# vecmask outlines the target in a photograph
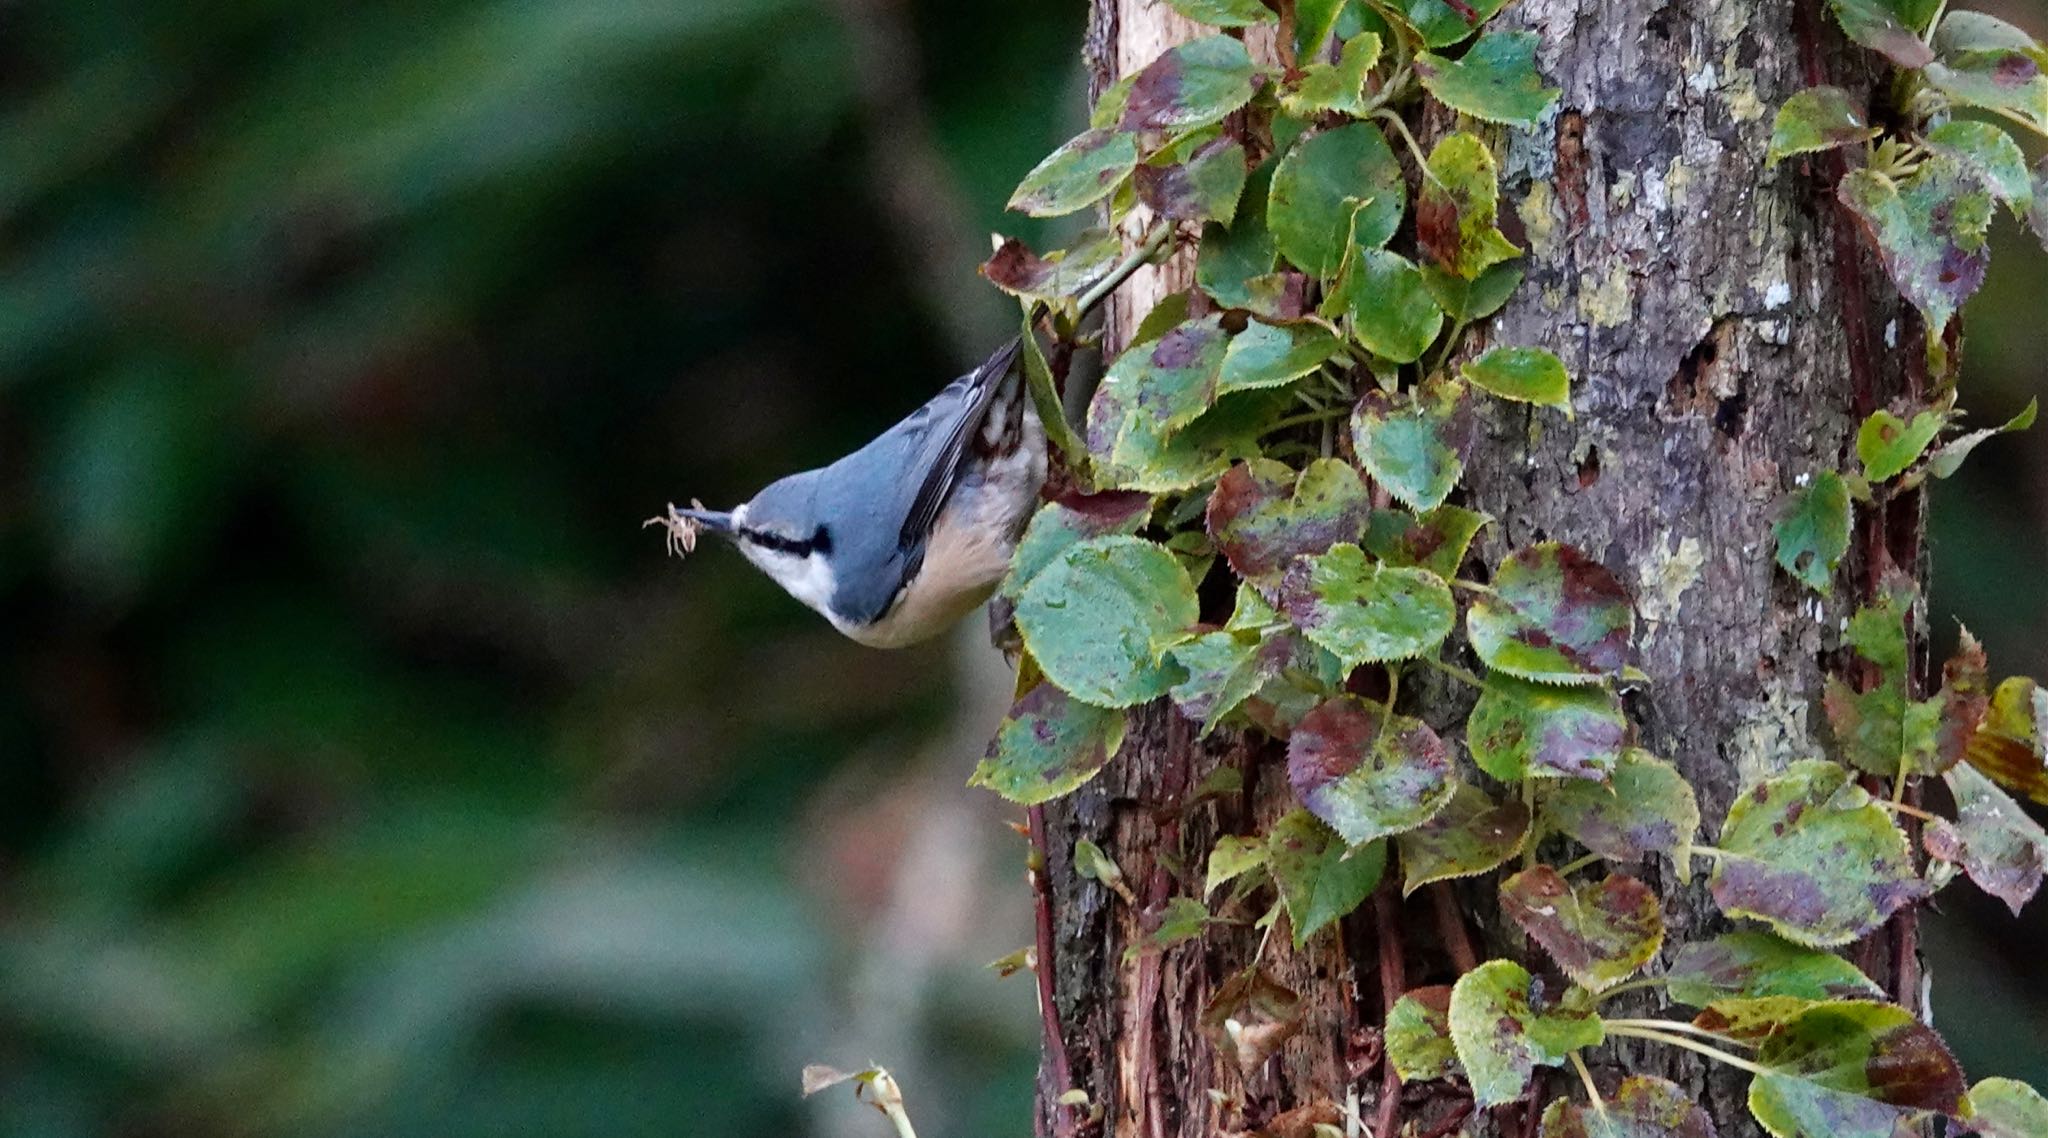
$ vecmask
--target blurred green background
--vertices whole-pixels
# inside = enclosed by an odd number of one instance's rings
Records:
[[[1081,119],[1080,5],[1049,0],[365,0],[340,6],[293,0],[0,2],[0,612],[9,642],[0,694],[0,1135],[869,1135],[884,1124],[840,1094],[801,1103],[795,1074],[805,1062],[894,1067],[927,1137],[1023,1134],[1037,1037],[1030,984],[981,969],[1030,939],[1021,849],[998,802],[961,786],[1005,700],[1006,675],[976,626],[950,644],[890,655],[856,649],[719,549],[678,566],[638,524],[673,498],[732,503],[772,477],[842,452],[911,407],[1000,335],[1013,309],[972,276],[991,230],[1037,235],[998,209],[1013,182]],[[2048,674],[2048,449],[2039,434],[1989,446],[1937,497],[1934,612],[1979,632],[2002,673]],[[1971,1073],[2048,1080],[2045,904],[2019,924],[1957,888],[1930,929],[1936,1008]],[[1995,423],[2042,389],[2048,256],[2003,222],[1992,284],[1972,314],[1966,402]],[[2048,8],[1989,4],[2042,31]]]

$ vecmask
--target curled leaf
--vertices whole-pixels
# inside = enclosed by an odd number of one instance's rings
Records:
[[[1930,824],[1924,835],[1924,845],[1931,855],[1960,865],[1974,883],[2005,903],[2015,916],[2039,889],[2048,866],[2048,832],[1990,780],[1968,765],[1959,765],[1944,775],[1957,803],[1957,819],[1952,823],[1943,821]]]
[[[1767,159],[1772,166],[1788,156],[1823,151],[1860,143],[1881,135],[1881,129],[1873,125],[1857,100],[1840,88],[1823,86],[1795,93],[1777,113]]]
[[[1404,1083],[1449,1077],[1458,1070],[1457,1054],[1450,1036],[1449,1013],[1452,987],[1445,985],[1414,989],[1404,994],[1387,1014],[1384,1035],[1387,1058]]]

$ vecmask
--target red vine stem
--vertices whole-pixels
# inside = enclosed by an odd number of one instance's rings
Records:
[[[1375,893],[1373,899],[1380,985],[1382,998],[1382,1024],[1406,988],[1403,944],[1401,938],[1398,905],[1393,889],[1393,880],[1390,875]],[[1383,1047],[1383,1076],[1379,1108],[1373,1133],[1377,1135],[1396,1135],[1401,1083],[1392,1058],[1385,1056]]]
[[[1459,910],[1450,883],[1441,881],[1434,884],[1431,889],[1433,903],[1441,937],[1459,975],[1473,971],[1478,965],[1477,956],[1462,914]]]
[[[1073,1132],[1070,1108],[1057,1102],[1059,1095],[1072,1088],[1070,1063],[1059,1022],[1055,994],[1055,935],[1051,899],[1047,876],[1047,845],[1044,806],[1028,807],[1027,815],[1030,843],[1035,855],[1031,876],[1035,906],[1036,979],[1043,1026],[1043,1045],[1048,1057],[1051,1079],[1055,1089],[1048,1111],[1061,1138],[1065,1138]]]

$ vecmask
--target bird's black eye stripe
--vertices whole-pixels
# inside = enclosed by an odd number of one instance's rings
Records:
[[[829,530],[821,524],[809,538],[792,539],[770,531],[750,528],[745,528],[741,532],[746,539],[756,545],[793,556],[804,557],[814,552],[829,552],[831,546]]]

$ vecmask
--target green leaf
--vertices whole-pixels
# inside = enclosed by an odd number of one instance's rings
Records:
[[[1775,561],[1785,572],[1823,596],[1831,594],[1834,573],[1850,547],[1852,512],[1848,487],[1842,477],[1832,470],[1822,470],[1788,497],[1773,528],[1776,545]]]
[[[1492,521],[1490,515],[1453,505],[1443,505],[1417,516],[1401,509],[1375,510],[1362,543],[1367,552],[1391,567],[1420,567],[1448,580],[1455,577],[1477,532]]]
[[[1492,669],[1546,684],[1590,684],[1604,677],[1619,676],[1626,664],[1634,626],[1634,612],[1625,588],[1605,568],[1575,548],[1557,543],[1545,543],[1517,550],[1500,564],[1490,593],[1482,596],[1469,610],[1467,629],[1475,652]]]
[[[1087,436],[1098,482],[1106,486],[1156,493],[1185,491],[1221,475],[1235,460],[1258,454],[1258,435],[1293,398],[1286,391],[1253,391],[1218,397],[1212,409],[1184,428],[1165,436],[1164,419],[1148,411],[1132,384],[1119,390],[1104,384],[1091,403]]]
[[[1971,765],[2007,789],[2023,794],[2038,803],[2048,804],[2048,730],[2048,691],[2043,691],[2031,679],[2016,677],[2003,681],[1994,692],[1982,724],[1968,742],[1967,758]]]
[[[1354,338],[1374,355],[1395,363],[1414,363],[1434,343],[1443,325],[1443,314],[1427,288],[1419,268],[1403,256],[1386,250],[1362,247],[1355,249],[1323,307],[1325,314],[1347,313]]]
[[[1928,131],[1925,141],[1930,152],[1950,158],[1977,179],[1993,198],[2009,206],[2017,217],[2024,217],[2033,204],[2034,191],[2025,153],[2006,130],[1992,124],[1965,120],[1953,120]]]
[[[1402,503],[1420,511],[1440,507],[1463,473],[1462,454],[1473,426],[1467,387],[1458,381],[1428,380],[1416,391],[1393,394],[1369,388],[1359,402],[1351,422],[1354,450],[1367,472]]]
[[[1417,828],[1449,804],[1453,790],[1449,749],[1428,725],[1418,720],[1392,715],[1347,693],[1325,702],[1297,725],[1288,745],[1288,776],[1296,794],[1306,807],[1348,842],[1357,845]]]
[[[1305,62],[1327,41],[1350,0],[1295,0],[1295,45],[1297,58]]]
[[[1380,129],[1368,123],[1352,123],[1300,139],[1279,161],[1272,179],[1267,219],[1280,253],[1305,272],[1324,279],[1335,277],[1353,240],[1365,248],[1383,247],[1396,232],[1406,208],[1406,187],[1398,162]]]
[[[1902,473],[1917,461],[1946,423],[1947,415],[1933,410],[1917,413],[1909,423],[1887,410],[1879,410],[1868,417],[1860,427],[1857,438],[1857,451],[1867,479],[1873,483],[1888,481]]]
[[[1434,817],[1418,828],[1401,834],[1397,840],[1404,876],[1404,897],[1427,883],[1487,873],[1521,852],[1529,833],[1530,818],[1527,806],[1518,800],[1498,804],[1477,788],[1461,783],[1455,786],[1452,798]]]
[[[1281,327],[1253,321],[1230,340],[1219,378],[1219,393],[1282,386],[1316,370],[1342,348],[1342,341],[1318,325],[1304,324]]]
[[[1446,638],[1455,623],[1456,603],[1445,581],[1422,569],[1389,567],[1369,561],[1358,545],[1338,544],[1322,555],[1296,560],[1289,566],[1280,589],[1280,606],[1310,639],[1349,665],[1413,658],[1432,650]]]
[[[1430,265],[1423,267],[1425,282],[1432,295],[1449,316],[1470,323],[1493,315],[1504,306],[1524,280],[1524,271],[1516,265],[1502,264],[1489,269],[1476,280],[1469,281]]]
[[[1278,16],[1258,0],[1167,0],[1171,7],[1182,15],[1196,22],[1218,27],[1243,27],[1276,21]]]
[[[1000,595],[1015,601],[1030,582],[1064,550],[1087,539],[1114,534],[1135,534],[1150,517],[1152,500],[1149,495],[1125,492],[1110,492],[1076,496],[1042,505],[1030,521],[1012,559],[1010,571],[1001,588]]]
[[[1081,838],[1075,844],[1072,851],[1072,861],[1076,874],[1083,878],[1096,881],[1129,903],[1133,903],[1134,894],[1117,863],[1092,840]]]
[[[2023,30],[1983,13],[1957,12],[1945,18],[1932,43],[1936,59],[1925,67],[1926,82],[1955,102],[2015,116],[2038,130],[2048,128],[2048,76],[2042,73],[2048,62],[2048,53]]]
[[[1129,92],[1118,126],[1124,131],[1185,130],[1217,122],[1248,103],[1257,88],[1256,70],[1243,44],[1235,38],[1219,34],[1183,43],[1165,52],[1139,72]]]
[[[1082,701],[1103,707],[1126,707],[1162,696],[1180,679],[1179,668],[1161,664],[1161,651],[1199,618],[1199,606],[1186,573],[1166,548],[1131,536],[1109,536],[1090,539],[1065,550],[1026,587],[1017,603],[1016,621],[1028,649],[1051,681]]]
[[[1903,5],[1897,0],[1831,0],[1831,4],[1844,31],[1851,40],[1880,53],[1899,66],[1911,70],[1925,67],[1934,60],[1934,52],[1920,36],[1921,28],[1913,26],[1901,11]]]
[[[1146,939],[1146,947],[1162,949],[1171,947],[1199,937],[1208,924],[1215,919],[1200,900],[1187,897],[1174,897],[1152,916],[1158,924]]]
[[[1573,887],[1551,866],[1537,865],[1505,879],[1498,888],[1503,911],[1546,951],[1571,978],[1596,994],[1630,977],[1654,956],[1663,943],[1664,925],[1657,894],[1636,879],[1620,873]]]
[[[1174,686],[1170,694],[1178,710],[1189,720],[1202,724],[1205,734],[1295,664],[1302,647],[1293,636],[1283,633],[1262,636],[1251,632],[1216,631],[1203,634],[1168,650],[1170,660],[1186,670],[1187,678]]]
[[[1540,38],[1533,32],[1499,32],[1482,35],[1460,59],[1452,60],[1426,51],[1415,58],[1413,66],[1424,87],[1443,104],[1481,120],[1510,125],[1533,126],[1561,93],[1561,89],[1545,86],[1534,62]]]
[[[1416,211],[1417,242],[1438,267],[1466,280],[1474,280],[1497,264],[1520,255],[1522,251],[1498,230],[1498,171],[1496,161],[1485,143],[1471,133],[1459,132],[1447,136],[1436,145],[1428,159],[1428,176],[1423,180]]]
[[[1385,1052],[1399,1078],[1405,1083],[1449,1077],[1459,1070],[1456,1050],[1450,1037],[1449,1012],[1452,990],[1448,984],[1415,989],[1405,993],[1387,1013],[1384,1032]]]
[[[2048,866],[2048,834],[2021,806],[1970,765],[1958,765],[1944,774],[1957,806],[1957,820],[1931,822],[1924,834],[1924,845],[1931,856],[1959,865],[1980,888],[2004,902],[2016,917],[2039,889]]]
[[[971,776],[970,785],[988,788],[1012,802],[1029,806],[1062,797],[1094,777],[1119,751],[1126,733],[1124,712],[1099,708],[1077,701],[1052,683],[1041,683],[1019,698],[999,728],[987,754]]]
[[[1199,223],[1213,221],[1228,225],[1234,218],[1247,179],[1246,152],[1241,142],[1223,135],[1172,149],[1163,162],[1158,159],[1137,166],[1133,178],[1139,200],[1161,216],[1173,220]]]
[[[1270,834],[1268,865],[1288,914],[1296,948],[1304,945],[1310,936],[1357,908],[1376,888],[1385,869],[1385,843],[1373,843],[1356,848],[1348,847],[1336,833],[1306,810],[1294,810],[1275,823]]]
[[[1717,902],[1728,915],[1764,920],[1787,939],[1817,948],[1845,944],[1879,927],[1893,912],[1925,895],[1903,836],[1889,814],[1854,782],[1849,771],[1834,763],[1812,760],[1795,763],[1783,775],[1760,782],[1736,799],[1723,826],[1710,887]]]
[[[1029,172],[1011,196],[1007,207],[1035,217],[1052,217],[1076,212],[1110,195],[1135,168],[1139,156],[1135,136],[1121,131],[1091,129],[1069,141]]]
[[[1711,1117],[1679,1085],[1654,1076],[1637,1075],[1626,1078],[1604,1103],[1604,1108],[1578,1104],[1562,1098],[1553,1101],[1544,1113],[1541,1126],[1541,1138],[1714,1138],[1716,1131]]]
[[[1478,767],[1503,782],[1517,782],[1526,777],[1586,779],[1604,783],[1620,759],[1629,728],[1618,699],[1603,687],[1562,687],[1533,683],[1497,673],[1487,676],[1485,688],[1469,716],[1466,742]]]
[[[1213,894],[1216,889],[1246,874],[1265,867],[1269,858],[1269,848],[1265,839],[1255,836],[1226,836],[1218,839],[1208,859],[1203,896]]]
[[[1836,1002],[1813,1005],[1762,1042],[1755,1060],[1772,1071],[1753,1080],[1748,1103],[1755,1118],[1779,1138],[1893,1138],[1899,1125],[1918,1111],[1958,1114],[1966,1089],[1963,1073],[1937,1034],[1900,1006],[1873,1002]]]
[[[1671,764],[1632,747],[1624,751],[1607,784],[1574,779],[1546,788],[1540,802],[1544,829],[1564,833],[1603,858],[1632,863],[1658,853],[1673,855],[1683,871],[1700,824],[1700,812],[1693,789]]]
[[[1500,398],[1558,408],[1571,415],[1570,378],[1561,361],[1552,353],[1538,348],[1511,347],[1494,349],[1481,358],[1463,365],[1460,374],[1464,380]]]
[[[1666,975],[1668,996],[1678,1003],[1703,1008],[1728,1000],[1785,997],[1814,1001],[1882,999],[1883,991],[1849,962],[1832,954],[1796,944],[1762,931],[1738,931],[1681,946]]]
[[[1245,308],[1252,302],[1249,281],[1273,273],[1279,255],[1267,223],[1267,204],[1274,163],[1266,163],[1250,174],[1240,198],[1237,211],[1228,226],[1214,222],[1205,226],[1197,257],[1196,282],[1199,288],[1227,308]]]
[[[1969,1091],[1969,1100],[1974,1111],[1973,1117],[1961,1124],[1961,1132],[1987,1138],[2037,1138],[2048,1133],[2048,1099],[2028,1085],[2015,1079],[1994,1077],[1981,1080]]]
[[[1956,161],[1938,155],[1926,159],[1912,176],[1900,183],[1869,169],[1852,171],[1840,183],[1837,198],[1856,215],[1879,249],[1889,274],[1903,295],[1927,317],[1931,338],[1938,338],[1962,304],[1982,286],[1989,265],[1988,232],[1994,205],[1990,196]]]
[[[1110,271],[1122,256],[1121,238],[1111,230],[1091,229],[1079,235],[1065,248],[1040,256],[1017,238],[1007,238],[980,270],[981,274],[1002,291],[1027,300],[1041,300],[1071,309],[1072,302]]]
[[[1219,480],[1207,506],[1206,529],[1234,571],[1245,580],[1264,587],[1269,596],[1290,562],[1297,557],[1323,554],[1336,544],[1357,541],[1373,512],[1370,496],[1354,467],[1335,459],[1318,459],[1299,473],[1276,461],[1261,459],[1235,466]]]
[[[1859,101],[1840,88],[1823,85],[1795,93],[1777,113],[1767,160],[1772,166],[1788,156],[1824,151],[1868,141],[1880,135],[1883,130],[1871,124]]]
[[[1459,979],[1453,990],[1448,1015],[1451,1035],[1458,1057],[1466,1069],[1477,1105],[1482,1108],[1508,1103],[1522,1096],[1537,1065],[1560,1066],[1571,1052],[1600,1044],[1605,1038],[1604,1027],[1582,990],[1567,991],[1556,1003],[1532,991],[1532,976],[1518,964],[1503,959],[1485,962]]]
[[[2033,178],[2033,192],[2032,205],[2027,214],[2028,225],[2042,244],[2044,249],[2048,249],[2048,157],[2035,167]]]
[[[1132,427],[1141,424],[1165,440],[1203,414],[1214,402],[1229,338],[1216,314],[1182,322],[1151,343],[1137,345],[1123,352],[1110,367],[1089,409],[1088,432],[1090,451],[1099,459],[1113,459],[1123,439]],[[1106,447],[1098,443],[1118,426],[1124,427]],[[1105,422],[1104,416],[1127,409],[1134,411]]]
[[[1926,469],[1933,477],[1945,479],[1954,475],[1977,446],[1997,435],[2026,430],[2032,427],[2038,412],[2038,399],[2030,399],[2028,406],[2001,426],[1970,432],[1938,447],[1929,455]],[[1918,485],[1918,479],[1908,478],[1901,486]]]
[[[1906,698],[1909,666],[1905,620],[1914,599],[1910,589],[1887,591],[1878,602],[1858,610],[1850,619],[1847,640],[1859,655],[1876,667],[1879,683],[1868,691],[1857,692],[1838,676],[1829,676],[1825,684],[1824,707],[1842,758],[1857,768],[1886,777],[1895,776],[1903,760],[1913,772],[1937,774],[1956,757],[1957,748],[1945,759],[1942,753],[1940,730],[1946,709],[1943,698],[1916,701]]]
[[[1406,21],[1422,36],[1425,47],[1435,49],[1451,46],[1463,41],[1504,7],[1508,0],[1402,0]]]
[[[1383,45],[1379,35],[1367,32],[1346,41],[1336,63],[1309,63],[1296,87],[1281,94],[1281,104],[1286,113],[1306,120],[1326,111],[1364,118],[1371,112],[1364,91],[1370,71],[1379,61]]]

